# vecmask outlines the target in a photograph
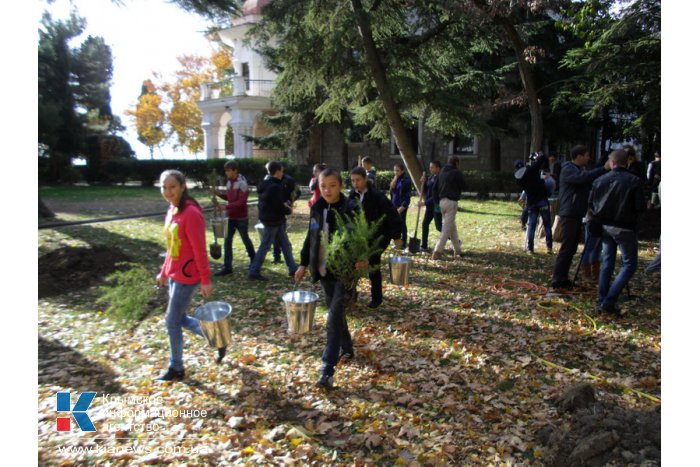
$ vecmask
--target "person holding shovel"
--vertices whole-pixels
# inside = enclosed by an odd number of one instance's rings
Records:
[[[213,275],[218,276],[222,276],[232,274],[232,245],[234,235],[237,229],[251,263],[255,255],[255,249],[248,233],[248,209],[247,205],[249,193],[249,187],[246,179],[239,171],[238,165],[236,161],[230,160],[224,164],[224,169],[227,179],[226,191],[215,193],[221,198],[227,200],[225,208],[228,219],[228,223],[224,245],[224,263],[222,269]]]
[[[168,371],[156,379],[164,381],[181,380],[186,376],[183,361],[183,327],[203,337],[199,322],[185,313],[198,286],[203,296],[208,298],[212,293],[211,272],[207,255],[205,235],[205,222],[201,207],[188,192],[184,175],[176,170],[166,170],[160,175],[161,194],[170,205],[165,221],[164,231],[167,248],[165,260],[156,279],[158,287],[169,286],[169,297],[165,319],[170,345],[170,359]],[[225,348],[219,350],[219,357],[223,359]]]
[[[362,206],[365,217],[370,224],[383,218],[378,233],[381,237],[380,245],[381,251],[369,257],[369,266],[379,266],[381,262],[381,254],[388,246],[392,239],[397,247],[404,246],[401,237],[402,232],[401,227],[403,222],[397,211],[386,196],[377,190],[369,180],[365,169],[361,167],[356,167],[351,170],[351,181],[353,189],[349,195],[350,199],[354,200]],[[369,277],[371,285],[371,300],[367,307],[376,308],[380,306],[383,300],[381,268],[377,268],[369,273]]]
[[[328,247],[335,232],[344,227],[342,216],[348,218],[358,212],[358,206],[355,201],[344,196],[341,192],[343,183],[339,172],[333,169],[326,169],[319,175],[319,184],[322,197],[311,207],[309,227],[301,253],[301,261],[294,277],[297,282],[304,278],[307,268],[311,269],[312,282],[320,281],[324,291],[326,304],[328,308],[326,329],[327,333],[327,341],[322,357],[323,364],[320,377],[315,385],[327,389],[332,389],[335,367],[342,356],[354,357],[353,345],[345,315],[345,295],[351,291],[346,290],[345,284],[329,270],[328,260]],[[368,265],[368,261],[359,259],[355,264],[355,269],[365,269]]]

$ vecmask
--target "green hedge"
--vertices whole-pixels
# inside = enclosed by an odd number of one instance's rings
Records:
[[[196,182],[203,186],[208,186],[209,177],[213,169],[223,178],[225,159],[192,160],[173,159],[169,160],[153,160],[120,159],[107,162],[104,178],[92,183],[113,184],[129,181],[140,181],[143,186],[152,186],[164,170],[175,169],[182,171],[188,179]],[[466,178],[469,191],[477,193],[478,197],[487,197],[495,193],[520,193],[512,172],[492,172],[471,170],[463,172]],[[239,165],[240,171],[248,180],[251,185],[256,185],[265,177],[267,159],[244,158],[236,160]],[[306,165],[300,165],[281,160],[285,167],[285,171],[296,180],[299,185],[306,185],[311,177],[311,168]],[[377,187],[386,192],[394,175],[392,170],[377,171],[376,177]],[[39,178],[42,183],[52,183],[47,179],[48,164],[46,159],[39,158]],[[76,181],[84,181],[87,167],[74,167]],[[349,171],[343,171],[341,175],[347,187],[350,187]]]
[[[161,173],[168,169],[177,169],[184,173],[188,179],[196,182],[202,186],[208,186],[210,173],[215,170],[223,179],[225,159],[190,160],[175,159],[165,160],[150,160],[122,159],[108,162],[103,176],[98,180],[93,180],[92,183],[101,184],[110,184],[123,183],[127,181],[139,181],[144,186],[151,186],[156,183]],[[263,179],[266,173],[265,165],[268,161],[264,159],[245,158],[236,160],[239,166],[239,171],[248,179],[249,183],[256,185]],[[305,185],[311,176],[311,171],[308,166],[295,164],[281,159],[285,167],[285,172],[294,178],[300,184]],[[84,180],[88,168],[84,166],[75,168]]]
[[[463,172],[467,181],[468,191],[477,193],[477,197],[483,198],[487,198],[494,193],[518,193],[520,192],[512,172],[493,172],[469,170]],[[377,171],[376,178],[377,188],[383,191],[388,191],[390,183],[394,176],[393,170]],[[350,178],[349,171],[343,171],[341,175],[347,187],[350,187]],[[417,194],[414,189],[414,195],[417,196]]]

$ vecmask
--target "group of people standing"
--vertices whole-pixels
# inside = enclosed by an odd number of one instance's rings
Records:
[[[344,227],[342,219],[363,212],[369,223],[381,220],[377,235],[381,235],[380,251],[367,258],[357,258],[355,269],[370,268],[371,299],[367,306],[377,309],[383,302],[380,262],[382,253],[392,241],[399,249],[407,243],[406,213],[410,204],[412,184],[403,164],[396,164],[388,198],[376,188],[376,173],[370,158],[366,157],[350,174],[352,188],[347,196],[342,193],[343,181],[339,172],[322,164],[315,164],[309,187],[311,192],[309,224],[300,256],[300,263],[296,263],[286,231],[286,217],[291,214],[297,191],[295,180],[285,175],[283,165],[273,160],[266,165],[267,174],[258,187],[258,218],[264,227],[260,244],[256,252],[248,233],[248,184],[234,160],[224,166],[227,182],[226,192],[216,193],[227,201],[228,232],[224,244],[224,265],[216,275],[226,275],[232,273],[232,242],[234,233],[238,231],[250,261],[248,276],[250,280],[267,281],[261,274],[261,267],[270,248],[278,247],[290,275],[300,282],[309,270],[312,281],[321,283],[328,308],[326,343],[318,386],[332,389],[335,367],[341,358],[354,358],[354,352],[344,308],[352,292],[328,270],[326,247],[334,233]],[[559,191],[559,214],[563,240],[554,264],[551,288],[566,289],[574,286],[568,275],[587,213],[585,253],[592,253],[597,238],[602,248],[602,264],[598,278],[598,309],[603,312],[621,314],[616,300],[637,268],[637,220],[644,207],[643,181],[629,167],[629,149],[612,151],[605,166],[586,170],[591,155],[583,145],[571,150],[571,160],[556,168],[550,156],[547,176],[541,177],[548,158],[535,153],[527,167],[522,161],[516,164],[516,176],[525,193],[528,219],[527,249],[533,251],[535,225],[539,216],[543,217],[548,252],[552,252],[552,235],[548,198],[557,183]],[[170,363],[167,372],[158,378],[166,381],[184,379],[182,328],[202,336],[199,322],[185,313],[198,286],[205,298],[214,293],[205,240],[205,222],[201,207],[188,193],[184,175],[176,170],[167,170],[160,177],[161,192],[170,205],[165,221],[166,257],[157,279],[158,286],[169,285],[169,298],[165,319],[170,345]],[[424,194],[418,204],[426,210],[422,226],[421,250],[428,251],[429,226],[433,221],[440,235],[432,253],[432,260],[442,259],[447,240],[452,243],[455,257],[463,254],[456,223],[458,202],[467,185],[457,157],[451,156],[443,167],[438,160],[430,163],[430,175],[421,178]],[[622,257],[622,270],[612,279],[618,247]],[[225,349],[219,349],[218,362],[225,357]]]
[[[588,168],[591,156],[585,146],[579,145],[571,149],[571,160],[563,164],[555,180],[558,185],[559,201],[558,215],[561,229],[561,245],[555,260],[550,284],[553,289],[570,289],[575,285],[569,278],[569,271],[581,237],[585,228],[584,247],[581,259],[584,278],[598,283],[597,305],[599,312],[620,315],[624,313],[617,305],[617,299],[629,282],[637,267],[638,232],[638,220],[645,208],[645,200],[643,176],[637,169],[640,165],[636,160],[634,149],[631,145],[611,152],[603,167]],[[552,253],[552,232],[548,198],[553,191],[547,189],[546,183],[552,174],[544,171],[545,157],[536,153],[528,167],[521,161],[515,161],[516,176],[526,195],[528,216],[527,239],[527,249],[530,254],[533,250],[534,229],[538,216],[542,216],[548,253]],[[622,268],[613,279],[613,274],[618,248],[622,259]]]

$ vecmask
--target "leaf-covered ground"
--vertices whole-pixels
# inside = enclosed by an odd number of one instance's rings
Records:
[[[543,464],[554,461],[556,453],[537,436],[545,429],[573,427],[573,414],[558,413],[552,401],[571,383],[586,381],[593,383],[598,400],[630,411],[656,411],[660,397],[660,277],[643,275],[643,269],[653,257],[655,242],[640,243],[640,267],[621,305],[630,312],[623,318],[594,315],[594,289],[560,296],[546,295],[554,257],[545,254],[541,239],[533,256],[525,255],[518,218],[519,208],[515,202],[462,200],[458,220],[466,258],[437,262],[415,255],[408,286],[385,285],[385,303],[378,310],[368,309],[369,282],[361,280],[359,302],[347,312],[355,347],[356,359],[342,361],[334,378],[338,389],[329,392],[315,388],[325,337],[325,306],[317,308],[314,331],[305,335],[288,335],[280,296],[294,287],[283,265],[264,264],[263,273],[272,279],[265,283],[247,281],[242,243],[234,239],[234,274],[215,279],[215,298],[231,302],[233,342],[221,366],[203,339],[186,333],[185,362],[189,377],[182,383],[157,383],[152,380],[167,367],[168,349],[162,306],[135,327],[124,328],[96,307],[97,287],[65,287],[65,293],[39,298],[39,461],[43,464],[101,463],[110,464],[189,462],[193,464],[288,463],[477,464]],[[58,249],[108,246],[157,271],[162,250],[161,219],[140,219],[39,231],[39,256]],[[71,432],[57,431],[56,397],[58,391],[72,391],[74,403],[82,390],[99,393],[88,412],[98,431],[82,434],[73,422]],[[289,225],[296,256],[302,243],[308,208],[300,201]],[[256,245],[255,214],[252,210],[250,231]],[[412,229],[415,212],[410,212],[408,224]],[[304,287],[321,292],[318,286],[304,283]],[[197,295],[192,310],[204,301]],[[431,230],[431,245],[438,238]],[[220,260],[211,262],[216,271]]]

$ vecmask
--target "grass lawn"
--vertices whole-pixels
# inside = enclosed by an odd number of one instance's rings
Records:
[[[284,266],[270,264],[271,253],[261,271],[272,280],[264,284],[247,280],[248,259],[238,236],[234,238],[234,274],[214,279],[214,299],[233,304],[231,322],[233,341],[223,365],[214,364],[214,352],[203,339],[186,332],[185,361],[189,379],[179,383],[157,383],[152,380],[168,366],[168,342],[163,320],[165,292],[153,290],[153,312],[135,326],[125,326],[110,317],[97,301],[99,281],[65,282],[65,289],[39,298],[39,462],[53,464],[79,462],[112,464],[187,462],[199,464],[246,463],[280,463],[484,464],[497,463],[542,464],[553,454],[537,440],[538,429],[571,424],[571,415],[558,413],[551,399],[572,382],[589,381],[596,386],[598,398],[632,410],[655,410],[658,404],[629,388],[660,398],[660,279],[641,273],[654,254],[655,242],[640,242],[640,270],[633,278],[630,298],[625,294],[620,305],[630,311],[626,317],[594,316],[594,289],[560,296],[545,296],[555,256],[545,255],[544,239],[537,241],[535,256],[525,255],[516,202],[464,200],[459,203],[458,225],[466,258],[435,262],[426,255],[414,256],[409,286],[388,285],[388,269],[384,264],[385,302],[378,310],[368,309],[369,284],[366,278],[359,283],[360,302],[348,310],[348,322],[355,345],[356,359],[340,363],[335,379],[338,389],[328,392],[314,388],[325,340],[325,306],[317,307],[314,332],[289,336],[280,296],[295,287]],[[162,216],[43,230],[38,233],[39,265],[52,252],[86,248],[119,251],[156,274],[163,258]],[[156,188],[42,188],[40,195],[62,220],[127,212],[166,208]],[[55,392],[97,391],[99,395],[88,411],[98,430],[94,433],[56,432]],[[289,234],[297,260],[309,215],[306,201],[299,201],[289,223]],[[155,416],[138,414],[138,409],[205,410],[207,416]],[[249,232],[257,248],[257,211],[252,208]],[[413,234],[416,211],[413,207],[408,216],[409,237]],[[306,282],[302,287],[320,292],[319,285]],[[214,272],[220,268],[222,259],[210,261]],[[438,233],[431,229],[430,246],[435,244]],[[197,294],[192,309],[205,301]],[[82,446],[83,452],[58,449]],[[204,203],[208,194],[194,193]],[[215,241],[209,227],[207,243]]]

